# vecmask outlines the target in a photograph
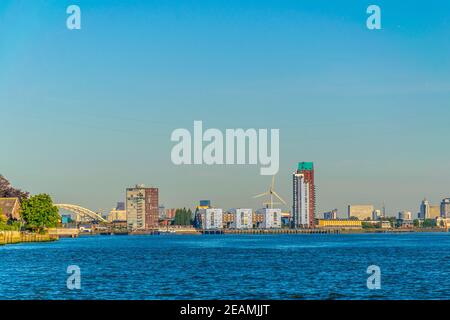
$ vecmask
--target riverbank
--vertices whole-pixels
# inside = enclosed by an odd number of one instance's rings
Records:
[[[21,243],[38,242],[45,242],[54,241],[58,240],[58,237],[53,235],[47,234],[43,234],[29,233],[17,231],[0,231],[0,245],[13,244]]]

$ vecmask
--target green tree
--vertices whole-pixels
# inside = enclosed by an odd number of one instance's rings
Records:
[[[45,228],[56,227],[59,220],[58,208],[53,205],[53,202],[50,196],[46,194],[40,194],[31,197],[27,199],[22,202],[22,216],[28,228],[40,231],[43,231]]]
[[[188,210],[185,208],[181,209],[177,209],[175,213],[174,221],[174,225],[181,225],[185,226],[187,225],[191,225],[192,221],[192,212],[190,209]]]
[[[436,220],[434,219],[425,219],[422,226],[425,228],[432,228],[436,226]]]

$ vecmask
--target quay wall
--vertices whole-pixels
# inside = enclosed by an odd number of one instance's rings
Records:
[[[13,244],[17,243],[32,242],[45,242],[58,240],[58,237],[53,235],[45,234],[28,233],[17,231],[0,231],[0,245]]]

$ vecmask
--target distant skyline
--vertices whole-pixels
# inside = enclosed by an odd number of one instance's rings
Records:
[[[262,207],[262,201],[251,197],[267,190],[272,177],[259,175],[259,166],[175,166],[170,159],[172,131],[178,128],[192,128],[194,120],[202,120],[206,128],[280,128],[280,170],[276,178],[276,191],[292,206],[292,174],[300,161],[314,161],[317,190],[317,215],[337,207],[342,216],[348,204],[372,204],[380,210],[384,200],[389,216],[406,209],[415,215],[424,197],[435,205],[450,195],[450,152],[448,145],[450,108],[450,3],[446,1],[336,1],[266,0],[170,1],[118,0],[42,1],[2,0],[0,4],[0,110],[2,141],[0,171],[16,187],[35,193],[50,193],[55,202],[78,204],[93,210],[107,211],[125,199],[125,189],[139,183],[160,188],[160,203],[168,207],[194,207],[200,199],[209,199],[217,207]],[[82,9],[82,29],[69,31],[66,27],[66,7],[75,3]],[[378,4],[382,11],[382,30],[367,30],[366,9],[369,4]]]

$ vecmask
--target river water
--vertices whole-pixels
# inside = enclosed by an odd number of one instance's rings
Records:
[[[0,299],[450,299],[450,233],[409,233],[403,234],[314,235],[233,235],[189,236],[185,235],[137,236],[89,236],[49,243],[27,243],[0,247]],[[67,286],[67,268],[72,265],[80,267],[81,290],[69,290]],[[381,289],[369,290],[367,286],[367,268],[373,264],[380,268]]]

